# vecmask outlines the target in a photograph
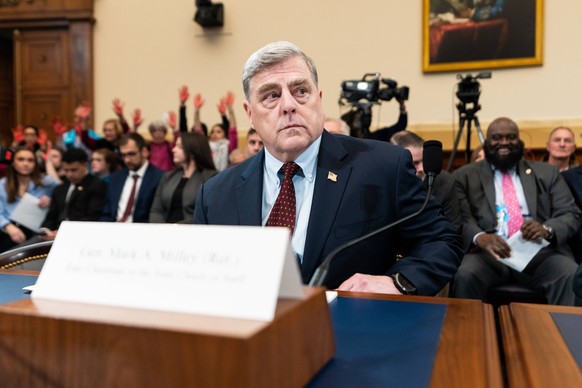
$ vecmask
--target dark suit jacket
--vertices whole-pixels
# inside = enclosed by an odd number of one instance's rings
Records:
[[[567,185],[555,167],[543,162],[520,161],[517,168],[517,172],[522,184],[526,201],[532,218],[553,228],[556,240],[551,246],[564,254],[571,254],[567,241],[578,229],[580,225],[580,211],[576,206]],[[463,222],[463,236],[466,246],[470,246],[473,238],[479,232],[495,233],[496,229],[495,192],[493,172],[489,163],[486,160],[464,166],[455,172],[457,183],[457,191]]]
[[[562,175],[567,183],[574,197],[576,203],[579,208],[582,208],[582,165],[568,170],[562,173]],[[579,263],[582,262],[582,227],[580,227],[577,234],[571,238],[570,245],[576,258]],[[582,273],[579,270],[581,282],[582,283]],[[580,289],[582,294],[582,284],[581,285]]]
[[[154,197],[156,189],[165,171],[159,169],[151,164],[149,164],[146,170],[136,199],[133,216],[133,222],[140,223],[147,223],[149,220],[149,213]],[[129,174],[128,168],[125,168],[109,176],[109,181],[106,199],[101,218],[102,221],[106,221],[115,222],[116,220],[118,205],[125,182]]]
[[[106,195],[107,185],[98,177],[88,174],[74,190],[71,194],[67,212],[68,219],[72,221],[98,221],[100,217]],[[51,230],[56,230],[64,219],[66,203],[65,205],[66,196],[70,186],[70,182],[66,182],[56,187],[52,195],[50,207],[42,226]]]
[[[183,169],[177,169],[175,170],[166,172],[162,178],[157,188],[154,200],[150,211],[149,222],[154,223],[165,223],[168,217],[172,198],[177,187],[182,177]],[[194,209],[196,195],[202,184],[212,177],[217,174],[217,170],[204,170],[200,171],[196,171],[185,184],[182,195],[182,200],[184,220],[179,223],[193,223]]]
[[[426,194],[420,181],[416,176],[409,151],[388,143],[342,136],[334,137],[324,130],[317,162],[317,173],[301,271],[303,281],[308,282],[316,268],[334,248],[415,212],[423,204]],[[460,238],[443,215],[440,206],[431,198],[425,211],[417,217],[339,254],[333,262],[326,283],[327,287],[334,288],[355,273],[382,275],[400,272],[414,284],[421,295],[434,295],[452,278],[459,264],[461,253]],[[198,195],[195,210],[195,224],[261,225],[264,150],[256,156],[221,173],[204,184]],[[395,253],[404,253],[406,257],[395,263]],[[337,175],[336,182],[327,178],[330,171]]]
[[[461,233],[462,227],[461,213],[460,212],[457,196],[455,180],[452,174],[446,171],[442,171],[434,178],[433,189],[433,194],[442,207],[445,216],[453,225],[458,233]],[[425,187],[426,185],[426,178],[425,180]]]

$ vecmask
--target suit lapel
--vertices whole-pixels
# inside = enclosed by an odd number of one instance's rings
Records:
[[[493,218],[493,223],[495,223],[496,211],[495,207],[496,199],[494,180],[492,171],[491,166],[488,162],[482,162],[480,168],[479,175],[484,192],[492,214]]]
[[[235,188],[237,205],[240,225],[253,225],[258,226],[262,225],[262,200],[263,180],[264,150],[255,157],[241,175],[241,182]]]
[[[330,235],[340,204],[351,174],[352,166],[342,161],[347,156],[347,152],[338,140],[324,130],[317,161],[317,172],[304,252],[303,262],[301,268],[303,280],[307,281],[320,263],[318,259],[321,255],[324,246]]]
[[[517,170],[522,186],[530,215],[535,219],[537,212],[537,192],[536,187],[535,174],[533,174],[533,171],[526,162],[520,161],[518,165],[518,170]]]

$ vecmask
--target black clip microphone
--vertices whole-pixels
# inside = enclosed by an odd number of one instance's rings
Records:
[[[432,187],[434,182],[434,178],[441,172],[443,160],[442,143],[436,140],[430,140],[423,143],[423,165],[427,181],[427,194],[424,202],[419,210],[407,216],[396,221],[337,247],[328,254],[322,263],[317,268],[308,285],[314,287],[321,287],[325,281],[332,261],[338,254],[346,250],[359,243],[388,230],[420,214],[425,209],[432,192]]]

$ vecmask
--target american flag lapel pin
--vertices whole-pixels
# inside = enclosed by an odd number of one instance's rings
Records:
[[[327,179],[333,182],[337,182],[337,175],[333,172],[329,171],[328,174]]]

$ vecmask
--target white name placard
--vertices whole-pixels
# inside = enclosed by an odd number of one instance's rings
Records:
[[[179,225],[171,224],[134,224],[87,222],[63,222],[41,272],[32,295],[33,299],[45,299],[167,311],[266,321],[273,320],[278,296],[289,298],[304,298],[296,260],[291,251],[288,229],[240,226]]]

